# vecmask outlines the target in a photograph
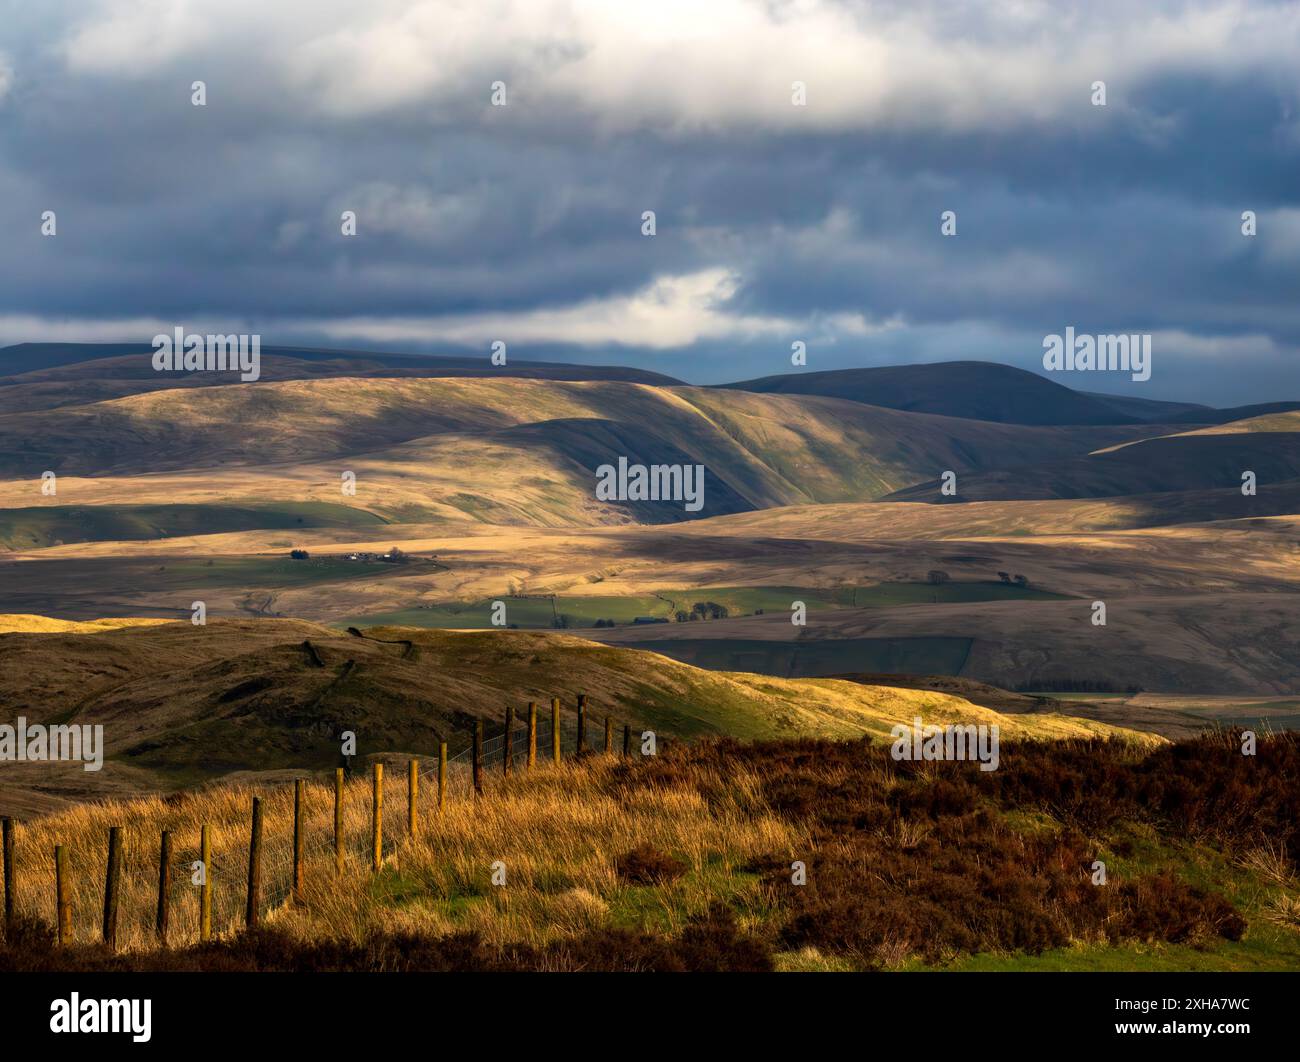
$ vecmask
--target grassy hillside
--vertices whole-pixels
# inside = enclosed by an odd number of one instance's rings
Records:
[[[1300,737],[1263,738],[1254,757],[1242,757],[1236,734],[1147,748],[1107,741],[1003,742],[998,770],[983,773],[970,763],[895,761],[887,743],[796,741],[678,745],[641,760],[591,755],[579,764],[491,774],[479,799],[459,784],[440,813],[426,762],[415,837],[406,829],[405,763],[388,763],[381,867],[371,872],[369,783],[359,777],[344,787],[343,873],[334,870],[331,790],[309,777],[304,800],[304,888],[296,903],[290,900],[292,790],[286,786],[216,786],[179,798],[86,805],[18,827],[19,921],[0,948],[0,969],[895,970],[947,968],[1277,970],[1300,964],[1300,890],[1294,853],[1300,849]],[[108,826],[123,826],[125,861],[118,933],[124,954],[112,955],[91,943],[102,906],[99,882]],[[249,805],[255,792],[264,798],[262,931],[241,933]],[[175,835],[171,950],[158,950],[152,933],[159,830]],[[74,945],[60,950],[51,945],[53,844],[71,852]],[[198,899],[190,875],[202,823],[211,827],[214,943],[196,946]]]
[[[131,782],[173,788],[237,771],[324,768],[340,763],[340,734],[355,732],[360,755],[398,751],[435,754],[440,740],[462,749],[476,720],[485,718],[495,733],[507,705],[562,698],[568,720],[578,692],[589,694],[594,721],[605,717],[676,737],[727,735],[750,738],[784,735],[878,736],[918,713],[944,721],[998,722],[1007,737],[1055,737],[1118,733],[1115,729],[1061,716],[1007,717],[949,694],[875,687],[837,680],[796,681],[751,674],[710,672],[636,649],[609,647],[566,635],[513,631],[451,632],[375,627],[358,636],[296,621],[210,621],[204,628],[183,623],[86,633],[0,634],[0,699],[33,722],[103,724],[108,764],[96,774],[75,765],[12,764],[0,782],[0,806],[12,787],[40,789],[52,799],[113,790],[123,769]]]

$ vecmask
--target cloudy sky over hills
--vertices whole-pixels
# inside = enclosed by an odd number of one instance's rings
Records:
[[[513,355],[638,364],[704,383],[789,371],[790,342],[807,342],[810,370],[971,357],[1041,368],[1043,335],[1062,331],[1153,333],[1151,382],[1104,374],[1057,376],[1070,386],[1224,404],[1300,397],[1300,6],[1292,3],[989,3],[957,14],[955,4],[711,0],[634,2],[126,0],[0,3],[0,341],[144,339],[171,327],[260,332],[265,342],[484,354],[497,338]],[[340,234],[341,211],[356,211],[358,237]],[[940,235],[942,211],[956,211],[958,236]],[[1241,235],[1244,210],[1258,212],[1258,236]],[[41,213],[56,211],[57,237],[41,236]],[[806,82],[807,106],[791,106],[791,82]],[[190,104],[193,81],[207,83],[207,107]],[[657,236],[640,234],[644,210],[657,212]],[[492,82],[505,82],[507,107],[491,107]],[[1092,106],[1092,82],[1106,82],[1107,106]]]

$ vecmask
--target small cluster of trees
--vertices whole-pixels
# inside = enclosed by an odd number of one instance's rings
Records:
[[[1022,574],[1013,575],[1004,571],[998,571],[998,577],[1003,584],[1014,585],[1021,587],[1027,587],[1029,583],[1028,578]],[[945,571],[934,569],[927,572],[927,582],[931,585],[940,585],[950,582],[950,575]]]
[[[729,618],[729,611],[726,606],[713,602],[695,602],[689,611],[683,610],[677,610],[674,614],[675,621],[680,623],[703,620],[712,620]]]

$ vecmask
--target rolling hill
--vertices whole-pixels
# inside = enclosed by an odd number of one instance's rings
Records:
[[[1149,428],[1126,426],[1050,428],[988,423],[878,408],[840,399],[626,383],[456,378],[419,379],[327,378],[142,393],[83,405],[0,414],[0,474],[12,477],[0,500],[17,509],[41,502],[32,485],[49,469],[64,482],[59,504],[209,504],[216,500],[242,508],[306,502],[353,504],[392,519],[482,519],[497,523],[571,524],[674,521],[688,517],[681,503],[599,503],[594,496],[594,469],[623,455],[645,463],[703,463],[709,483],[700,516],[793,504],[874,499],[951,469],[960,473],[1022,466],[1072,456],[1141,436]],[[344,469],[357,473],[356,500],[340,499],[339,480]],[[68,484],[69,477],[94,477],[94,484]]]
[[[887,736],[890,727],[921,712],[930,720],[1000,723],[1007,738],[1122,735],[1150,743],[1149,737],[1057,714],[1009,717],[949,694],[830,680],[796,681],[742,673],[717,674],[634,649],[610,647],[567,635],[515,631],[451,632],[382,627],[351,634],[299,621],[211,621],[205,628],[183,623],[62,632],[37,618],[0,625],[34,629],[0,634],[0,699],[32,723],[102,724],[108,761],[101,772],[84,772],[79,764],[9,764],[0,783],[0,809],[51,806],[63,799],[190,785],[234,772],[327,768],[339,764],[341,733],[355,732],[359,756],[399,751],[435,754],[440,740],[463,749],[476,719],[498,726],[505,705],[561,697],[569,710],[578,691],[590,694],[593,730],[604,714],[666,736]]]

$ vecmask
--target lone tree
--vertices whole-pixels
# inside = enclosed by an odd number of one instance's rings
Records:
[[[1022,574],[1016,574],[1014,577],[1015,584],[1020,587],[1028,587],[1029,582],[1026,576]]]
[[[1007,584],[1011,584],[1011,575],[1007,572],[999,570],[998,575],[1001,582]]]
[[[304,549],[292,549],[290,553],[290,558],[296,560],[302,560],[309,559],[310,555],[308,551]]]

